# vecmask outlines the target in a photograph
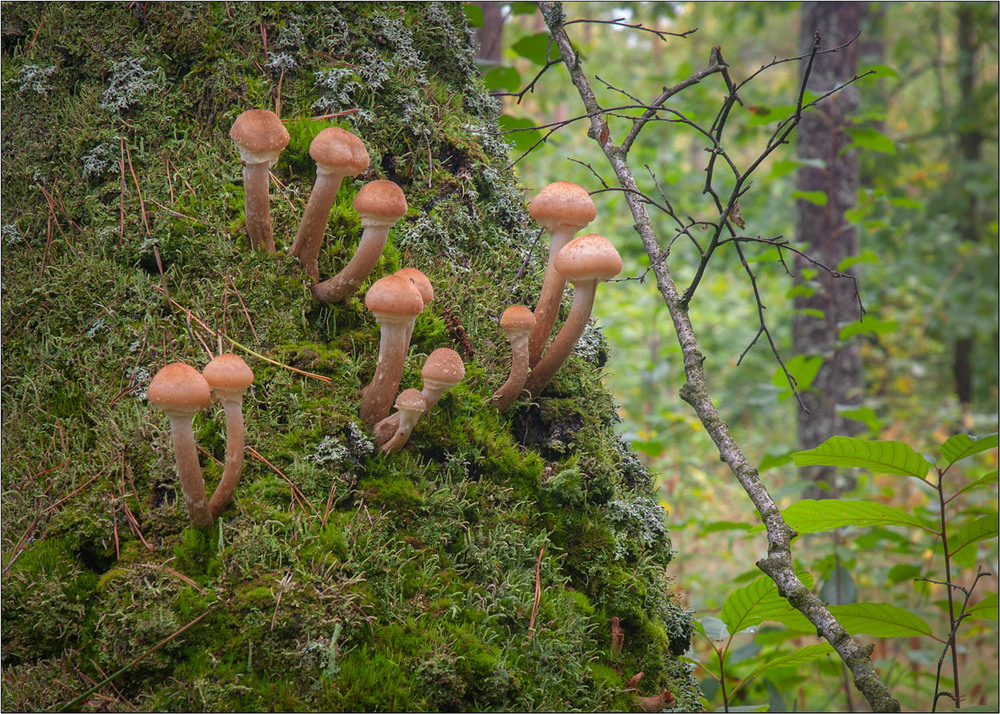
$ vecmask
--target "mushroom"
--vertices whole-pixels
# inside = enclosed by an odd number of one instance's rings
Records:
[[[352,295],[373,269],[382,253],[390,228],[408,209],[406,199],[398,185],[390,181],[376,180],[365,185],[354,198],[353,206],[361,218],[363,233],[355,253],[347,265],[336,275],[314,286],[311,291],[317,299],[329,304],[343,301]]]
[[[597,284],[616,276],[622,269],[622,261],[616,249],[606,238],[596,234],[587,234],[575,238],[562,248],[555,258],[554,266],[565,279],[574,284],[575,290],[572,306],[566,321],[540,361],[532,368],[524,388],[537,397],[568,357],[582,334],[592,311]]]
[[[501,411],[505,411],[515,401],[522,391],[528,375],[529,369],[528,339],[532,329],[536,323],[535,315],[526,307],[521,305],[512,305],[505,310],[500,320],[500,327],[506,334],[511,346],[512,358],[510,375],[507,380],[492,396],[493,405]]]
[[[659,694],[648,697],[637,696],[636,698],[640,709],[645,712],[657,712],[661,711],[674,703],[674,696],[669,690],[665,688]]]
[[[254,248],[263,248],[272,253],[276,252],[269,211],[269,170],[277,161],[279,154],[289,142],[289,134],[276,114],[267,110],[253,109],[244,112],[237,117],[230,131],[230,135],[238,147],[243,165],[243,172],[245,199],[245,217],[247,230]]]
[[[193,433],[192,422],[195,413],[209,405],[211,401],[210,387],[204,377],[194,368],[184,363],[176,362],[167,365],[158,371],[150,383],[147,392],[147,399],[169,417],[178,475],[184,500],[192,525],[197,528],[208,528],[214,523],[209,506]]]
[[[214,358],[203,370],[203,376],[211,388],[213,394],[224,406],[226,421],[226,455],[223,476],[209,502],[212,518],[218,517],[231,499],[241,475],[244,459],[245,432],[242,411],[242,396],[254,379],[254,373],[238,355],[225,353]]]
[[[375,282],[368,291],[365,300],[367,308],[373,313],[381,328],[379,353],[376,369],[372,380],[362,391],[361,418],[371,426],[387,416],[401,378],[413,323],[416,317],[423,310],[423,301],[417,289],[409,279],[395,275],[388,275]]]
[[[318,259],[327,222],[337,193],[345,176],[354,177],[369,167],[370,159],[362,141],[352,133],[337,127],[330,127],[321,131],[310,143],[310,154],[317,164],[316,180],[289,253],[297,258],[309,276],[319,279]]]
[[[586,190],[574,183],[562,181],[547,184],[529,204],[529,212],[536,222],[550,233],[549,257],[543,282],[535,312],[536,323],[529,339],[529,360],[532,367],[538,362],[548,340],[558,313],[566,281],[554,268],[555,255],[574,237],[575,233],[591,222],[596,217],[596,207]]]
[[[410,267],[406,267],[396,271],[395,275],[408,279],[417,289],[420,293],[424,304],[425,309],[433,299],[434,295],[433,287],[426,275],[418,269]]]
[[[465,365],[458,353],[449,348],[438,348],[428,356],[422,369],[423,388],[421,393],[426,403],[427,412],[438,402],[445,392],[459,383],[465,376]],[[393,436],[399,426],[399,414],[393,414],[378,422],[374,428],[376,445],[383,444]]]
[[[397,409],[398,425],[392,438],[381,446],[381,451],[387,454],[396,452],[406,443],[413,429],[420,418],[427,410],[427,404],[420,391],[410,388],[401,392],[394,402]]]

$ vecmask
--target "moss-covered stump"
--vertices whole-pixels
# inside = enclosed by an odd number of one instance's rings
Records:
[[[666,573],[671,553],[664,513],[653,498],[649,476],[613,432],[614,406],[599,384],[601,349],[573,357],[540,399],[500,415],[487,404],[509,365],[508,346],[496,322],[508,302],[534,303],[545,258],[536,254],[519,273],[535,235],[494,120],[498,106],[481,88],[460,4],[13,4],[3,7],[3,85],[3,709],[26,710],[73,707],[122,710],[496,710],[637,709],[628,681],[641,670],[640,695],[671,689],[678,709],[697,708],[697,689],[681,656],[691,635],[690,614],[679,606]],[[167,420],[145,401],[145,388],[160,365],[181,360],[201,369],[220,349],[241,353],[257,374],[246,400],[247,464],[235,497],[209,532],[191,530],[178,488]],[[379,329],[360,299],[370,282],[403,266],[417,266],[433,280],[437,297],[418,319],[401,387],[419,387],[422,361],[435,347],[454,347],[467,362],[467,375],[418,426],[403,451],[383,457],[357,416],[360,389],[374,373]],[[403,188],[410,206],[360,295],[339,306],[318,304],[302,269],[286,254],[313,184],[310,139],[334,120],[365,138],[371,168],[343,185],[331,215],[319,271],[332,276],[348,261],[362,230],[350,200],[367,181],[390,178]],[[251,251],[244,228],[241,164],[227,129],[248,108],[278,109],[292,140],[273,170],[271,213],[279,254]],[[194,426],[209,493],[221,477],[226,438],[221,406],[198,414]],[[611,617],[620,618],[625,646],[612,650]],[[114,682],[87,691],[113,672]]]

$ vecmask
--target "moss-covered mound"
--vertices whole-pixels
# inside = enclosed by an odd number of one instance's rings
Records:
[[[692,627],[665,574],[672,553],[663,512],[653,497],[649,476],[613,433],[614,404],[598,383],[603,350],[595,332],[590,349],[572,358],[541,398],[500,415],[486,402],[506,377],[510,351],[496,321],[506,304],[536,300],[543,261],[528,254],[536,236],[495,126],[496,103],[481,89],[461,4],[140,3],[12,3],[3,8],[3,353],[3,709],[223,710],[634,709],[640,705],[625,683],[641,670],[640,695],[671,689],[678,709],[697,708],[696,688],[682,660]],[[209,533],[190,529],[177,482],[167,419],[147,403],[144,390],[159,366],[181,360],[201,369],[220,350],[241,353],[257,374],[245,406],[248,429],[246,468],[235,497]],[[331,308],[315,301],[298,263],[286,255],[315,178],[308,148],[312,137],[334,120],[365,138],[371,168],[343,186],[330,218],[320,269],[330,277],[349,259],[362,231],[350,199],[370,179],[388,178],[402,186],[411,208],[393,230],[381,261],[357,297]],[[401,387],[419,387],[423,358],[437,347],[454,347],[467,362],[467,379],[443,398],[399,453],[383,457],[358,417],[359,391],[372,377],[380,337],[361,299],[371,281],[408,264],[426,272],[437,296],[417,321]],[[244,227],[242,174],[228,130],[238,113],[253,107],[278,110],[292,139],[273,171],[271,212],[279,253],[251,252]],[[226,439],[221,407],[215,405],[193,421],[209,493],[221,475]],[[619,617],[625,637],[620,653],[611,650],[611,617]]]

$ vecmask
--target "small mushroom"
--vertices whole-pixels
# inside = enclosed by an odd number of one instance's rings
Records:
[[[534,315],[527,307],[520,305],[512,305],[505,310],[500,321],[500,327],[506,334],[511,346],[512,359],[510,375],[504,384],[492,396],[493,405],[501,411],[506,411],[522,392],[529,370],[528,338],[536,322]]]
[[[196,528],[209,528],[213,523],[213,518],[210,510],[193,432],[192,421],[195,414],[209,405],[211,401],[210,387],[204,377],[194,368],[184,363],[176,362],[167,365],[158,371],[148,386],[147,399],[169,417],[178,475],[184,500],[192,525]]]
[[[398,425],[392,438],[381,446],[381,451],[387,454],[396,452],[406,443],[416,424],[427,410],[427,404],[420,391],[410,388],[401,392],[394,402],[397,409]]]
[[[241,475],[244,459],[245,430],[242,409],[243,395],[254,379],[254,373],[240,356],[225,352],[214,358],[203,370],[203,375],[214,395],[223,404],[226,420],[226,455],[223,475],[209,502],[212,517],[217,519],[231,499]]]
[[[367,292],[365,303],[381,326],[379,356],[373,379],[362,391],[362,400],[360,415],[363,421],[371,426],[388,415],[401,378],[413,323],[416,317],[423,310],[423,301],[417,289],[410,280],[396,275],[388,275],[375,282]]]
[[[276,114],[267,110],[253,109],[244,112],[237,117],[230,131],[230,136],[237,145],[243,165],[246,228],[253,246],[258,249],[263,248],[272,253],[276,252],[269,211],[269,170],[277,162],[279,154],[289,143],[289,134]]]
[[[289,254],[297,258],[309,276],[319,279],[318,257],[321,249],[323,237],[336,195],[345,176],[354,177],[369,167],[370,159],[362,141],[352,133],[337,127],[330,127],[321,131],[311,142],[310,154],[317,164],[316,180]]]
[[[449,348],[438,348],[428,356],[422,369],[423,388],[421,393],[426,403],[428,411],[438,402],[445,392],[459,383],[465,376],[465,365],[458,353]],[[378,422],[374,427],[375,441],[377,445],[384,443],[392,437],[399,425],[399,414],[393,414]]]
[[[637,696],[636,699],[640,709],[645,712],[658,712],[672,705],[675,700],[673,695],[669,690],[665,688],[659,694],[648,697]]]
[[[366,184],[355,197],[352,205],[361,217],[363,233],[355,253],[347,265],[338,274],[312,287],[313,296],[323,302],[330,304],[340,302],[351,296],[372,271],[382,253],[391,226],[406,213],[408,206],[402,190],[393,181],[377,180]]]
[[[538,362],[549,338],[561,303],[566,280],[554,269],[555,255],[574,237],[576,233],[596,218],[596,208],[587,191],[578,185],[570,182],[561,181],[547,184],[529,204],[529,212],[536,222],[550,234],[549,258],[535,313],[536,323],[529,339],[529,360],[532,367]]]
[[[575,288],[572,306],[566,321],[540,361],[532,368],[524,388],[536,397],[549,382],[571,353],[583,332],[591,313],[598,283],[612,278],[622,270],[622,261],[616,249],[606,238],[596,234],[587,234],[575,238],[561,249],[554,262],[555,267]]]

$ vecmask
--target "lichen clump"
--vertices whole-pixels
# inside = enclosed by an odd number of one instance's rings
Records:
[[[534,303],[545,261],[537,254],[509,291],[535,235],[496,126],[497,103],[485,93],[475,70],[470,32],[459,4],[15,4],[3,12],[3,510],[3,709],[16,710],[75,708],[239,710],[636,709],[636,697],[623,686],[642,670],[641,695],[673,691],[678,709],[696,709],[698,690],[683,660],[692,624],[666,572],[671,556],[667,519],[652,497],[650,476],[614,433],[614,405],[599,383],[604,345],[598,332],[589,333],[587,359],[572,358],[542,395],[501,415],[487,405],[509,362],[508,346],[496,323],[507,302]],[[243,478],[232,502],[209,531],[187,528],[166,423],[144,399],[150,376],[170,361],[202,364],[223,351],[240,352],[257,376],[244,404],[247,449]],[[459,351],[467,376],[418,423],[404,449],[380,455],[357,413],[360,387],[372,378],[380,338],[360,297],[372,282],[407,265],[420,268],[434,283],[435,299],[416,320],[400,388],[419,388],[425,356],[443,346]],[[372,166],[340,187],[327,227],[319,274],[335,275],[351,257],[363,230],[350,202],[361,186],[379,178],[400,184],[411,208],[391,231],[385,251],[358,295],[337,306],[317,303],[302,268],[284,252],[292,240],[316,173],[307,151],[313,136],[334,122],[364,138]],[[252,252],[246,236],[240,161],[226,133],[237,115],[249,108],[279,109],[291,141],[273,171],[271,212],[278,253]],[[205,482],[213,490],[223,473],[226,422],[212,409],[193,419]],[[619,655],[610,649],[610,617],[619,617],[626,641]],[[149,652],[107,686],[87,695],[90,686]],[[349,113],[319,122],[313,116],[335,110]]]

